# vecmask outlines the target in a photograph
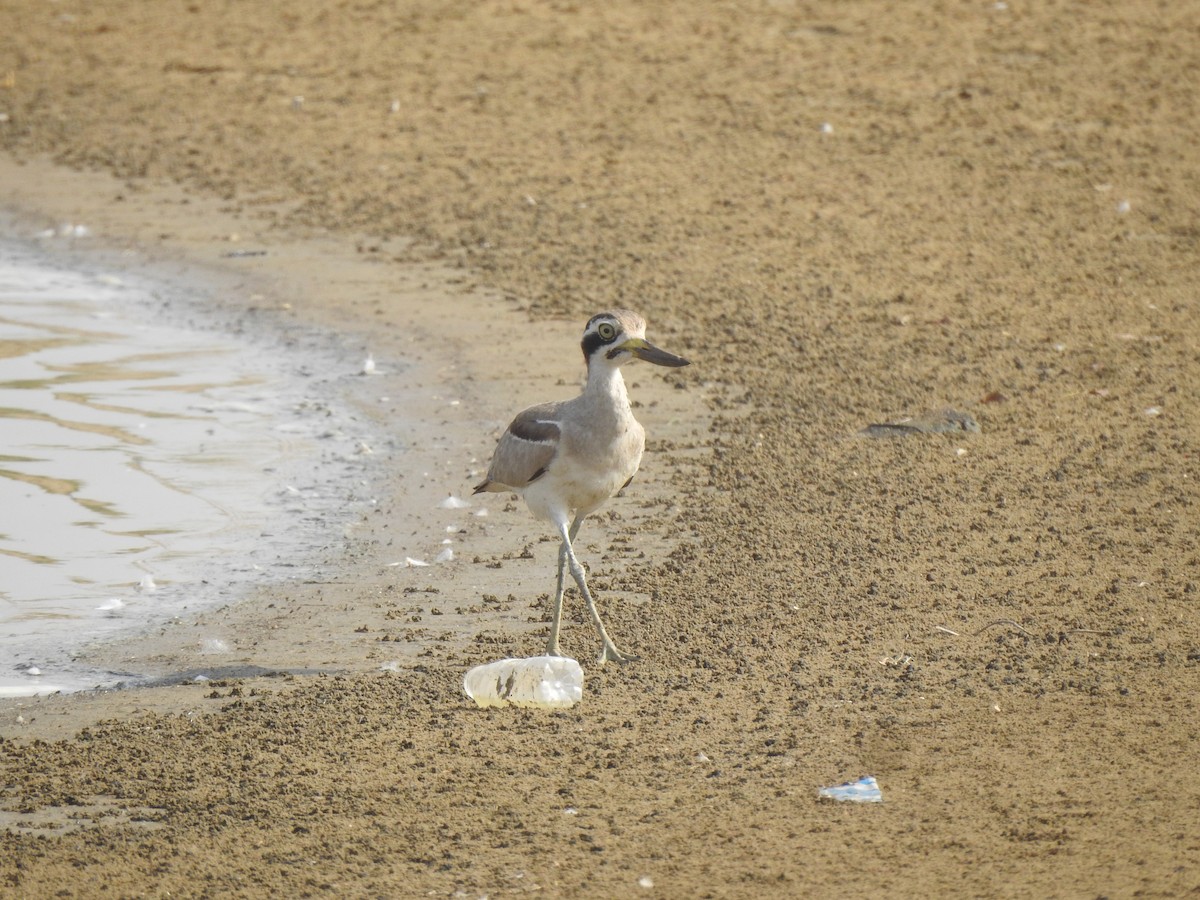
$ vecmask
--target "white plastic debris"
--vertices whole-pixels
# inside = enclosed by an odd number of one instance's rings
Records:
[[[56,228],[47,229],[39,232],[39,237],[49,238],[54,237],[84,237],[89,235],[90,229],[85,225],[67,222],[63,222]]]
[[[447,497],[438,504],[441,509],[464,509],[470,507],[471,504],[467,501],[452,495]]]
[[[157,586],[152,576],[146,574],[139,582],[136,589],[140,592],[149,593],[156,591]]]
[[[404,561],[404,565],[411,568],[420,567],[426,567],[430,565],[430,563],[426,561],[410,557],[406,557]]]
[[[464,693],[482,707],[512,705],[514,706],[556,709],[570,708],[581,700],[583,689],[583,673],[578,661],[566,657],[539,656],[523,659],[506,659],[476,667],[468,671],[464,679]]]
[[[883,796],[874,776],[866,776],[854,782],[847,782],[831,787],[821,788],[819,792],[819,799],[826,799],[841,802],[849,801],[854,802],[883,802]]]
[[[118,610],[124,607],[124,602],[119,598],[114,597],[107,600],[97,607],[96,608],[98,611],[111,612]]]
[[[436,557],[434,562],[441,563],[453,561],[454,557],[454,553],[452,548],[446,546]]]
[[[218,638],[209,638],[202,641],[200,645],[200,652],[203,654],[224,654],[230,652],[230,648],[227,642]]]

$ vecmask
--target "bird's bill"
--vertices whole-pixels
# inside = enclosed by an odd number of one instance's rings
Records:
[[[639,359],[656,365],[670,367],[680,367],[690,365],[688,360],[659,348],[642,339],[632,338],[621,344],[619,349],[626,350]]]

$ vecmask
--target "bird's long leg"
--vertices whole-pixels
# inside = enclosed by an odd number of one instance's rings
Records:
[[[579,520],[578,518],[570,531],[563,521],[559,526],[566,557],[566,561],[572,576],[584,598],[589,613],[603,642],[603,647],[599,662],[613,661],[622,663],[637,660],[637,656],[620,650],[612,641],[605,628],[588,587],[584,570],[574,553],[572,544],[573,532],[577,533]]]
[[[565,540],[560,547],[558,565],[556,592],[552,606],[552,622],[546,652],[550,656],[562,656],[559,640],[559,636],[565,588],[564,578],[567,567],[568,544]],[[572,543],[577,535],[584,517],[576,517],[569,530],[569,538]]]

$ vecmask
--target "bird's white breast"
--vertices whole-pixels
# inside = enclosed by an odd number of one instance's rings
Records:
[[[644,449],[644,430],[627,409],[598,427],[596,418],[589,419],[590,427],[572,427],[569,419],[563,424],[559,450],[545,475],[527,487],[523,495],[533,512],[547,518],[557,518],[554,507],[565,504],[565,511],[586,514],[596,509],[616,493],[637,471]]]

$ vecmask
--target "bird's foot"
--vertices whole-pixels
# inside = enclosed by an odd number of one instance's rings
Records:
[[[605,642],[598,661],[601,665],[607,662],[616,662],[620,664],[624,664],[640,660],[641,656],[622,651],[610,642]]]
[[[557,638],[548,642],[545,653],[546,656],[557,657],[564,657],[565,655],[562,651]]]

